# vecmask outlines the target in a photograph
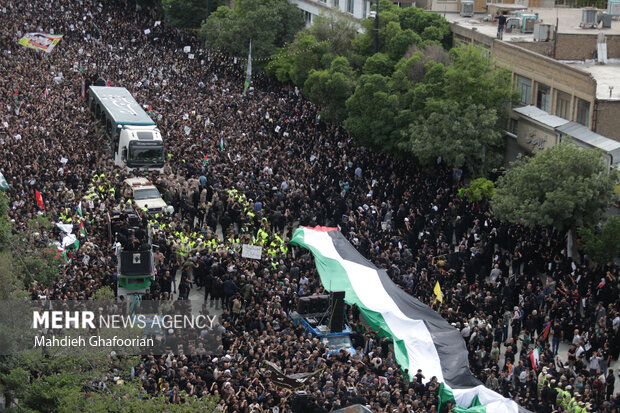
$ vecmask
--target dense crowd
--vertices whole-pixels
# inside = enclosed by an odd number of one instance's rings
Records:
[[[150,394],[165,394],[170,403],[182,403],[187,396],[218,395],[221,411],[329,411],[358,402],[376,412],[436,412],[438,381],[420,372],[409,381],[395,361],[390,341],[369,330],[356,308],[347,309],[356,355],[344,351],[329,355],[323,343],[296,327],[288,316],[300,297],[324,292],[309,252],[286,244],[296,225],[338,226],[353,245],[411,295],[433,306],[435,283],[439,282],[445,298],[433,307],[461,333],[468,349],[471,370],[483,383],[532,411],[616,411],[615,376],[610,367],[620,352],[617,266],[592,266],[586,255],[576,262],[568,257],[564,235],[551,228],[526,228],[500,222],[492,216],[486,203],[472,203],[459,196],[460,176],[440,163],[432,170],[422,170],[412,160],[401,160],[357,146],[341,127],[322,123],[317,108],[296,89],[256,76],[248,96],[242,96],[244,61],[201,50],[195,36],[169,28],[150,10],[135,10],[132,2],[79,0],[68,2],[7,0],[0,7],[1,36],[0,96],[0,170],[8,181],[13,229],[37,248],[48,247],[61,236],[58,229],[32,226],[32,220],[43,213],[54,222],[78,221],[77,204],[83,201],[87,234],[54,285],[30,284],[33,299],[86,299],[103,286],[115,287],[116,260],[105,217],[129,200],[122,181],[132,174],[113,166],[103,132],[92,119],[81,96],[82,79],[102,77],[112,85],[126,87],[140,103],[153,109],[152,116],[163,134],[168,155],[164,174],[149,174],[175,213],[154,218],[137,211],[153,227],[157,276],[145,299],[186,299],[193,288],[205,293],[201,311],[222,311],[218,328],[222,333],[223,354],[211,357],[198,350],[144,357],[134,371]],[[276,363],[286,374],[322,370],[295,394],[276,388],[261,369],[262,359]],[[64,37],[51,54],[24,49],[16,43],[25,32],[63,33]],[[262,245],[265,252],[261,261],[241,258],[238,247],[244,243]],[[539,348],[540,366],[532,370],[530,350]],[[45,211],[36,204],[35,189],[42,194]],[[559,354],[559,345],[570,342],[568,354]],[[182,50],[189,44],[193,59]]]

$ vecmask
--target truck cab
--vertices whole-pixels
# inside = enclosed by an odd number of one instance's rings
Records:
[[[141,126],[121,125],[115,140],[114,159],[115,165],[126,168],[131,171],[136,169],[148,171],[153,170],[163,172],[165,160],[163,143],[159,129],[153,126]]]

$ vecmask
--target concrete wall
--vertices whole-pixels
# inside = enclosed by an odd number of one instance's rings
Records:
[[[549,147],[556,145],[559,141],[559,134],[554,129],[530,120],[526,118],[518,118],[518,124],[517,141],[519,146],[530,152],[540,151]]]
[[[596,58],[597,34],[589,34],[587,29],[584,29],[584,33],[558,33],[556,43],[555,58],[561,60],[583,60]],[[608,48],[608,58],[620,58],[620,36],[616,35],[606,36]],[[531,46],[523,46],[529,49],[537,51],[538,43],[534,42]],[[542,50],[553,49],[553,42],[548,42],[546,47],[542,46]],[[553,53],[540,53],[551,57]]]
[[[553,42],[506,42],[497,40],[478,31],[463,27],[453,23],[451,27],[454,35],[454,43],[473,43],[490,51],[493,60],[499,65],[509,70],[515,75],[519,75],[532,80],[531,104],[536,106],[537,86],[540,83],[550,87],[550,95],[549,114],[559,115],[556,106],[559,92],[564,92],[570,96],[568,120],[577,121],[577,98],[590,103],[588,128],[604,136],[620,141],[620,131],[618,120],[620,116],[620,101],[596,101],[596,81],[589,73],[551,58],[553,54]],[[565,34],[558,37],[558,45],[563,44],[562,49],[558,48],[558,56],[561,52],[564,56],[559,58],[569,60],[583,60],[588,48],[596,46],[596,36],[585,34]],[[607,40],[610,57],[620,57],[620,36],[608,36]],[[576,44],[573,51],[566,45],[570,43]]]
[[[595,106],[596,114],[596,119],[594,127],[594,131],[599,134],[617,141],[620,141],[620,127],[619,129],[620,121],[620,101],[598,101]]]
[[[555,60],[541,55],[516,45],[496,40],[493,44],[492,51],[493,59],[500,65],[516,73],[532,79],[544,83],[552,88],[556,88],[585,100],[591,101],[595,95],[596,87],[596,83],[589,73],[587,73]]]
[[[551,42],[509,42],[512,44],[519,46],[523,48],[540,54],[544,56],[551,57],[553,56],[553,49],[554,43],[550,41]]]

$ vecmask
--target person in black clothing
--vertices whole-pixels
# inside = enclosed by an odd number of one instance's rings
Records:
[[[500,13],[498,10],[497,15],[498,28],[497,37],[499,40],[503,39],[503,34],[505,27],[507,19],[504,12]]]

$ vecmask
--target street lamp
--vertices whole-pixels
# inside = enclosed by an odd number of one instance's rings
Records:
[[[376,0],[375,23],[375,28],[374,49],[374,54],[378,53],[378,41],[379,21],[379,0]]]

